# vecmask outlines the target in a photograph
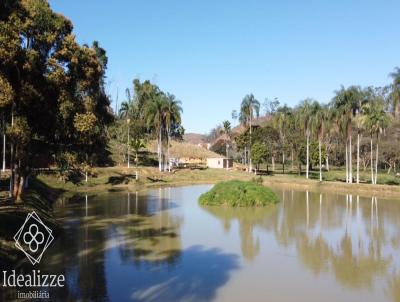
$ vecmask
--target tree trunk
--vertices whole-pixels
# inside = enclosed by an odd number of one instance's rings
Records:
[[[357,173],[356,177],[357,179],[356,181],[358,185],[359,183],[359,176],[360,160],[360,133],[358,133],[357,136]]]
[[[371,165],[370,163],[371,169],[371,184],[374,184],[374,172],[373,155],[373,140],[371,136],[370,144],[370,148],[371,148],[370,152],[371,156]]]
[[[168,167],[168,172],[171,172],[170,161],[170,135],[168,130],[167,145],[168,143],[167,148],[167,153],[168,159],[167,163]]]
[[[3,116],[3,122],[2,120],[3,124],[3,158],[2,171],[5,172],[6,166],[6,139],[5,128],[4,113]]]
[[[245,146],[244,151],[244,162],[243,163],[246,167],[246,169],[248,169],[247,164],[247,146]]]
[[[12,186],[12,195],[14,198],[16,202],[18,197],[19,184],[21,176],[20,173],[20,161],[18,161],[18,162],[14,167],[13,188]]]
[[[252,167],[251,152],[252,136],[252,110],[250,107],[250,137],[249,154],[249,172],[252,172]]]
[[[19,180],[17,187],[17,190],[15,196],[17,197],[15,197],[16,199],[16,203],[22,203],[22,194],[24,187],[24,178],[25,177],[21,176],[20,175]]]
[[[379,143],[377,138],[376,147],[376,153],[375,168],[375,180],[374,184],[377,184],[378,167],[378,155]]]
[[[228,153],[228,145],[226,141],[226,154],[227,162],[226,169],[228,170],[229,169],[228,164],[228,158],[229,160]]]
[[[349,183],[349,176],[348,161],[348,140],[346,140],[346,144],[345,157],[346,173],[346,183]]]
[[[161,129],[160,129],[158,141],[159,157],[159,171],[161,172],[163,171],[162,154],[162,133]]]
[[[350,134],[349,141],[349,183],[352,183],[353,182],[352,177],[352,138]]]
[[[272,156],[272,172],[275,172],[275,163],[274,156]]]
[[[326,170],[329,171],[329,153],[327,149],[326,156]]]
[[[13,193],[14,181],[15,173],[15,169],[14,165],[15,161],[14,148],[14,144],[15,143],[11,142],[11,146],[10,155],[11,155],[10,160],[10,168],[11,172],[10,177],[10,188],[9,197],[13,198],[15,196]],[[11,127],[13,127],[14,123],[13,107],[12,105],[11,120]]]
[[[319,162],[320,178],[320,182],[322,182],[322,158],[321,145],[321,141],[319,138]]]
[[[293,155],[294,151],[293,153],[293,147],[291,150],[291,169],[293,173],[294,169],[294,153]]]
[[[306,150],[307,148],[306,153],[306,177],[308,180],[309,176],[309,134],[307,129],[307,145]]]
[[[283,173],[284,175],[285,173],[285,154],[283,150],[282,157],[282,163],[283,167],[282,165]]]

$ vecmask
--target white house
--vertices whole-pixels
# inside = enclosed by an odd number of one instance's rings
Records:
[[[220,157],[216,157],[214,158],[207,158],[207,167],[210,168],[232,168],[233,166],[233,159],[226,158]]]

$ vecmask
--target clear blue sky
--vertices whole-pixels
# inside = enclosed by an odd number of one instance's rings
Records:
[[[175,0],[143,1],[50,0],[50,4],[54,10],[63,14],[72,20],[77,38],[80,43],[90,43],[97,39],[106,50],[109,58],[108,72],[108,90],[114,100],[119,86],[119,103],[125,98],[125,88],[132,87],[132,80],[136,77],[153,80],[163,90],[175,94],[183,103],[183,122],[186,132],[204,133],[223,120],[231,118],[231,110],[238,109],[243,95],[252,92],[261,103],[267,98],[279,97],[280,102],[294,105],[306,97],[312,97],[323,102],[329,101],[334,91],[342,85],[358,84],[363,86],[372,85],[381,86],[390,82],[388,75],[395,66],[400,66],[400,44],[399,21],[400,1],[352,1],[348,0],[332,1],[257,1]]]

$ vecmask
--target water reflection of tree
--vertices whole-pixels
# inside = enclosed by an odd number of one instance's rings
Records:
[[[386,231],[384,218],[391,217],[390,225],[398,229],[398,221],[394,219],[393,213],[389,213],[394,206],[385,207],[391,202],[385,202],[378,208],[376,202],[371,204],[369,199],[350,196],[331,195],[309,193],[308,206],[306,192],[294,193],[294,198],[286,199],[284,206],[281,206],[279,212],[270,219],[268,227],[273,229],[278,242],[285,247],[294,245],[303,265],[315,273],[328,272],[332,273],[338,281],[345,286],[352,288],[364,288],[373,289],[375,279],[388,277],[390,269],[394,265],[392,260],[396,253],[396,239],[399,233],[398,231],[392,232],[392,240],[388,241],[389,235]],[[387,291],[398,302],[398,293],[396,286],[400,277],[394,276],[389,278]],[[385,253],[381,252],[391,242],[392,244],[392,253]],[[339,234],[338,242],[334,239]],[[398,212],[398,205],[395,211]],[[337,234],[332,237],[333,233]]]
[[[47,262],[47,270],[57,271],[67,276],[67,286],[56,290],[56,296],[62,295],[74,299],[96,301],[102,301],[108,296],[105,271],[105,260],[107,251],[118,250],[122,262],[156,266],[166,263],[170,266],[175,264],[179,259],[181,251],[181,243],[179,231],[181,221],[179,217],[171,216],[167,209],[176,206],[163,196],[149,196],[129,193],[128,195],[114,194],[85,199],[85,197],[71,200],[69,205],[65,199],[58,212],[59,218],[65,229],[63,235],[56,241],[55,246],[52,250],[56,251]]]
[[[206,211],[219,218],[222,222],[225,229],[229,229],[232,221],[237,220],[239,225],[239,230],[241,241],[241,245],[242,255],[248,260],[252,260],[260,253],[260,243],[258,238],[254,238],[253,230],[256,225],[262,225],[265,220],[272,216],[277,209],[276,206],[272,205],[273,206],[250,208],[238,208],[228,207],[206,206],[203,207]]]

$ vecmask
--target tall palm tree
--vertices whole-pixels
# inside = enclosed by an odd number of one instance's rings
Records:
[[[242,124],[249,127],[250,140],[249,145],[249,154],[251,154],[252,136],[252,126],[253,118],[259,116],[260,105],[260,101],[256,100],[253,94],[247,94],[243,99],[241,105],[240,114],[239,119]],[[249,165],[248,169],[250,173],[252,170],[252,166],[251,157],[249,157]]]
[[[222,124],[223,128],[223,133],[225,136],[225,140],[226,154],[227,159],[228,157],[228,146],[229,148],[228,141],[230,140],[231,130],[231,124],[228,120],[224,120]]]
[[[146,146],[143,140],[144,139],[142,139],[138,137],[134,137],[131,141],[130,139],[130,147],[134,150],[135,154],[135,160],[136,170],[138,167],[138,154],[141,148],[145,148]]]
[[[323,108],[318,108],[316,113],[315,120],[315,128],[317,135],[318,140],[319,156],[319,177],[321,183],[322,181],[322,151],[321,149],[322,145],[322,141],[324,137],[325,133],[326,121],[328,118],[328,113],[327,108],[321,107]]]
[[[311,134],[313,127],[313,125],[316,121],[315,116],[319,108],[319,105],[317,101],[310,99],[306,99],[300,103],[299,108],[299,116],[306,138],[306,178],[309,179],[309,168],[310,152],[309,147],[310,149],[310,142]]]
[[[333,100],[334,105],[338,112],[341,117],[341,129],[346,139],[346,183],[352,183],[353,176],[352,175],[352,144],[353,122],[354,118],[359,110],[360,103],[360,99],[362,96],[360,87],[356,86],[351,86],[346,89],[343,87],[339,90],[335,92],[335,96]]]
[[[327,172],[328,170],[329,172],[329,159],[330,153],[333,143],[333,141],[339,132],[338,114],[337,116],[336,111],[336,110],[332,109],[328,104],[328,106],[326,110],[327,115],[325,121],[325,136],[326,156],[326,160],[325,158]]]
[[[285,104],[284,106],[278,108],[275,114],[274,115],[273,121],[274,127],[278,130],[280,138],[282,151],[282,159],[283,173],[285,173],[285,161],[286,133],[287,129],[288,117],[291,113],[291,109]]]
[[[132,117],[134,109],[134,103],[131,97],[129,89],[126,89],[126,94],[127,100],[121,103],[121,106],[118,113],[121,119],[122,118],[127,118]]]
[[[380,135],[389,124],[390,119],[384,110],[384,105],[381,99],[374,98],[376,99],[371,100],[363,105],[363,111],[364,115],[363,119],[363,123],[370,134],[371,156],[371,184],[377,184],[378,165],[379,155],[379,143]],[[375,162],[374,164],[373,157],[373,135],[376,139],[376,145]],[[373,171],[375,167],[375,172]]]
[[[400,112],[400,68],[398,67],[396,67],[394,71],[395,72],[390,73],[390,77],[391,76],[393,80],[392,87],[392,101],[394,116],[397,117],[399,116]]]
[[[164,166],[163,151],[162,146],[163,132],[165,129],[165,113],[168,107],[165,96],[166,95],[160,94],[152,100],[148,102],[145,108],[145,117],[146,123],[148,127],[154,129],[154,132],[157,138],[157,147],[159,166],[159,171],[164,171]]]
[[[171,133],[172,129],[177,127],[177,126],[181,124],[181,114],[182,112],[181,101],[177,100],[175,96],[171,94],[167,94],[165,100],[166,103],[164,115],[165,120],[165,124],[167,136],[167,151],[168,169],[169,173],[170,171],[170,145]]]

